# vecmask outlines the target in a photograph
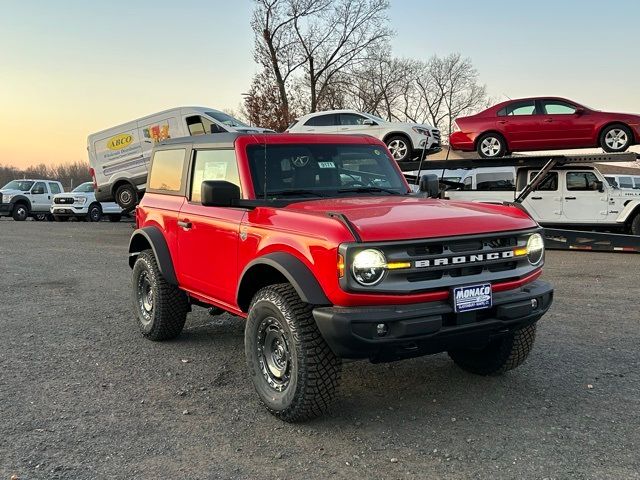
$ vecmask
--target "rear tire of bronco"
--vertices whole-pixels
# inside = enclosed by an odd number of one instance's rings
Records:
[[[144,250],[137,258],[133,268],[132,281],[132,297],[138,325],[143,335],[151,340],[158,341],[173,339],[180,334],[184,326],[189,306],[187,295],[176,287],[167,283],[159,270],[156,259],[151,250]]]
[[[509,333],[505,336],[492,341],[485,347],[481,349],[469,349],[453,350],[448,352],[449,356],[459,367],[468,372],[480,375],[498,375],[517,367],[525,361],[533,347],[535,339],[536,327],[535,323]]]
[[[287,422],[301,421],[322,415],[330,406],[336,395],[341,373],[342,363],[329,347],[317,329],[310,305],[303,302],[290,284],[278,284],[265,287],[257,292],[252,301],[245,327],[245,351],[249,371],[256,390],[262,402],[273,415]]]

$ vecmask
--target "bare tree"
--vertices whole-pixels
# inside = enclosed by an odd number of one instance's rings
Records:
[[[12,180],[26,178],[53,180],[59,180],[66,189],[70,189],[84,182],[92,180],[89,174],[89,166],[86,162],[78,161],[53,166],[42,164],[28,167],[25,169],[20,169],[16,167],[0,165],[0,187]]]

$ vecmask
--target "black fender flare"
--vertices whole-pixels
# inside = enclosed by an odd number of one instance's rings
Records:
[[[16,195],[11,199],[10,203],[12,206],[12,212],[15,205],[15,204],[20,203],[25,203],[27,206],[29,213],[32,211],[32,205],[30,200],[27,196],[21,195]]]
[[[320,284],[309,268],[300,260],[291,254],[283,252],[274,252],[255,259],[246,266],[241,274],[236,294],[236,298],[240,305],[241,300],[242,291],[247,285],[245,281],[248,277],[247,274],[255,267],[259,265],[265,265],[273,268],[283,275],[294,288],[302,301],[309,304],[321,306],[331,305]]]
[[[151,248],[158,264],[159,269],[163,277],[169,284],[177,286],[178,284],[171,254],[165,239],[160,229],[153,226],[150,226],[135,230],[131,237],[129,245],[129,265],[132,269],[138,256],[145,249]]]

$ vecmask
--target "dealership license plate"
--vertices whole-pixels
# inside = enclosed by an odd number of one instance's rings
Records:
[[[492,305],[492,293],[491,284],[483,284],[458,287],[453,289],[453,303],[455,313],[460,313],[475,310],[490,308]]]

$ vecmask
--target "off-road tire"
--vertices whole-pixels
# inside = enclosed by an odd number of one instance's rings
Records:
[[[125,211],[130,211],[134,208],[138,201],[138,196],[137,191],[132,185],[127,183],[120,186],[116,189],[115,195],[116,203]]]
[[[507,151],[507,143],[505,139],[501,134],[492,132],[481,135],[476,144],[476,150],[478,154],[481,158],[497,158],[505,156],[508,152]],[[494,141],[499,143],[499,148],[495,154],[489,154],[485,152],[485,148],[484,143],[485,141],[494,142]]]
[[[143,336],[154,341],[161,341],[175,338],[180,334],[184,326],[189,306],[188,299],[185,293],[175,286],[168,284],[163,277],[159,269],[152,250],[145,250],[139,254],[134,265],[132,276],[132,300],[137,323]],[[152,307],[150,311],[144,309],[140,292],[140,285],[143,280],[143,276],[149,280],[150,290],[152,294]]]
[[[122,216],[120,215],[109,215],[108,218],[110,222],[114,222],[114,223],[122,221],[121,220]]]
[[[287,422],[303,421],[321,415],[329,409],[336,395],[341,375],[342,362],[331,350],[317,329],[310,305],[302,302],[295,290],[290,284],[277,284],[263,288],[256,293],[251,303],[245,329],[245,352],[250,375],[260,399],[270,413]],[[262,354],[258,351],[261,327],[266,320],[275,322],[280,330],[288,346],[290,370],[288,384],[280,391],[270,385],[260,361]]]
[[[535,339],[536,327],[535,323],[519,329],[492,341],[482,349],[465,349],[448,351],[449,356],[459,367],[468,372],[480,375],[499,375],[517,367],[525,361],[533,347]]]
[[[638,212],[632,220],[630,224],[630,231],[632,235],[640,236],[640,212]]]
[[[89,222],[100,222],[103,214],[102,209],[99,204],[95,203],[95,204],[90,205],[87,212],[86,220]]]
[[[599,145],[605,152],[610,153],[617,153],[626,151],[633,143],[634,137],[633,133],[626,125],[620,124],[613,124],[608,126],[602,130],[599,136]],[[617,148],[613,148],[607,144],[606,138],[608,133],[613,130],[623,131],[626,135],[627,140],[623,145]]]
[[[29,214],[29,208],[23,203],[18,203],[14,205],[12,213],[12,217],[14,221],[24,221],[28,218]]]

